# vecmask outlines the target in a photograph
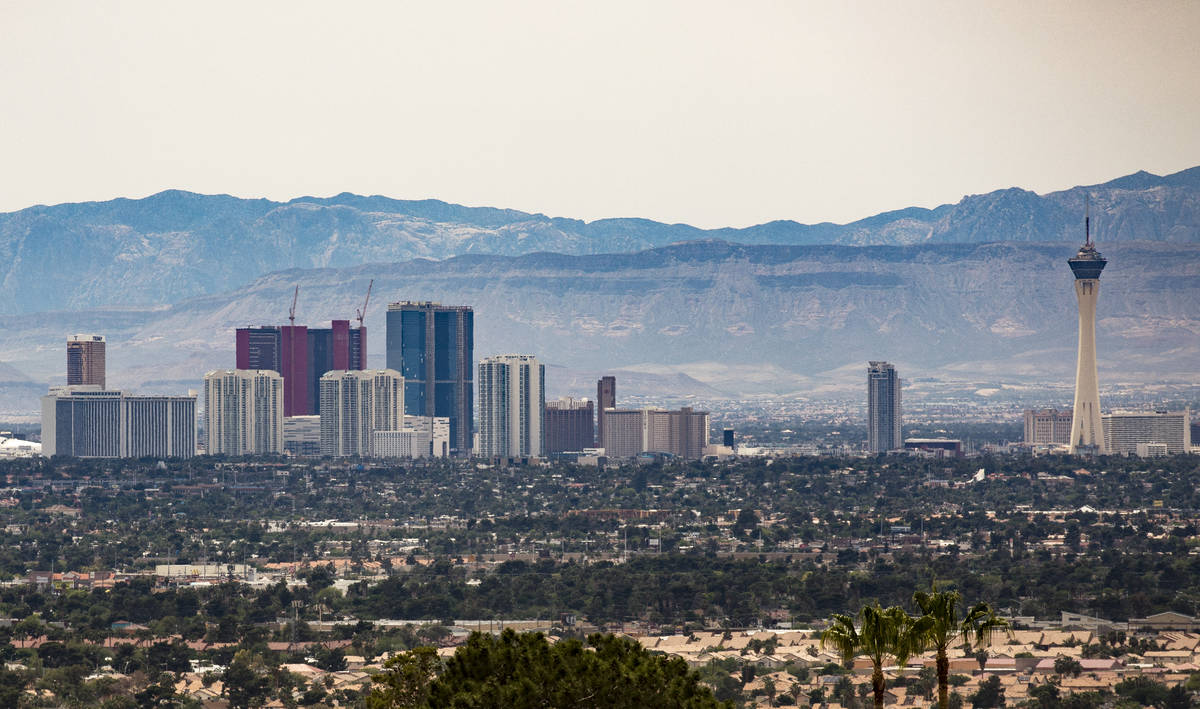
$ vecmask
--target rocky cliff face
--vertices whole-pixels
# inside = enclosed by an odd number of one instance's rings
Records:
[[[916,208],[886,213],[846,225],[806,225],[783,220],[744,229],[705,230],[638,219],[608,219],[588,223],[502,209],[462,207],[432,200],[406,201],[346,194],[326,199],[302,198],[285,203],[168,191],[143,199],[36,207],[0,216],[0,313],[11,314],[108,306],[146,306],[178,303],[188,298],[233,289],[271,272],[294,268],[340,268],[421,258],[442,259],[465,254],[519,255],[546,252],[579,255],[638,251],[690,240],[715,239],[752,244],[902,245],[944,243],[1081,241],[1084,194],[1090,194],[1095,234],[1102,245],[1139,239],[1182,244],[1200,242],[1200,167],[1163,178],[1140,172],[1105,184],[1043,195],[1014,188],[971,197],[932,210]]]
[[[548,363],[588,372],[622,368],[663,375],[686,373],[714,392],[737,396],[756,392],[805,396],[847,386],[856,391],[867,359],[896,361],[907,378],[930,372],[986,383],[1070,382],[1074,369],[1076,309],[1067,260],[1076,246],[1014,243],[863,247],[748,245],[706,240],[630,254],[581,255],[535,254],[520,256],[466,255],[439,262],[425,260],[272,273],[236,290],[149,309],[101,309],[0,317],[0,358],[40,381],[62,376],[62,339],[75,330],[106,333],[113,384],[172,390],[194,386],[206,369],[233,365],[234,327],[284,322],[295,284],[302,288],[296,322],[323,326],[330,318],[352,318],[371,277],[376,287],[367,319],[370,365],[382,366],[386,301],[424,299],[475,306],[476,358],[501,352],[532,352]],[[1200,358],[1200,244],[1116,243],[1102,246],[1109,263],[1102,278],[1098,340],[1102,377],[1107,382],[1196,381],[1195,364]]]

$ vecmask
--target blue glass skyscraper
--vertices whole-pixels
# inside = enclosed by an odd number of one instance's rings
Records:
[[[405,301],[389,304],[386,318],[386,367],[400,372],[405,380],[405,413],[409,415],[447,417],[450,424],[450,445],[454,454],[469,456],[473,438],[473,309],[469,306],[446,306],[428,301],[416,302]]]

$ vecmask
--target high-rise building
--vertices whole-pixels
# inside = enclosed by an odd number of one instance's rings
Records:
[[[1077,296],[1079,324],[1077,366],[1071,435],[1069,443],[1071,453],[1088,453],[1103,454],[1107,452],[1102,425],[1098,384],[1095,337],[1095,320],[1099,286],[1099,277],[1107,262],[1096,249],[1090,237],[1090,217],[1085,219],[1085,243],[1068,263],[1075,277],[1075,291]]]
[[[120,423],[121,391],[102,390],[97,384],[51,388],[49,394],[42,397],[42,454],[47,457],[58,455],[78,457],[120,457],[121,447]]]
[[[281,374],[284,381],[284,407],[286,416],[316,415],[320,413],[320,379],[326,372],[334,370],[362,370],[366,368],[366,327],[351,327],[348,320],[333,320],[330,328],[312,328],[305,326],[265,326],[254,328],[239,328],[236,332],[236,365],[239,370],[272,370]]]
[[[263,326],[255,328],[238,328],[235,332],[236,368],[244,370],[270,370],[282,373],[282,348],[280,327]]]
[[[315,457],[321,454],[320,446],[321,438],[321,417],[314,415],[302,416],[284,417],[284,450],[287,454],[296,456]]]
[[[430,417],[404,416],[404,428],[394,431],[377,431],[373,433],[373,444],[374,458],[425,458],[430,457],[443,458],[449,456],[449,420],[443,417]]]
[[[878,361],[870,361],[868,371],[868,450],[872,453],[880,453],[901,448],[903,444],[901,436],[902,414],[900,380],[894,366],[888,362]]]
[[[402,427],[404,415],[404,380],[395,369],[353,371],[347,370],[331,370],[321,377],[321,454],[334,457],[355,456],[373,456],[373,434],[377,431],[395,431]]]
[[[1046,409],[1042,410],[1024,410],[1024,443],[1031,445],[1069,445],[1072,422],[1072,410],[1067,410]]]
[[[67,355],[67,385],[90,385],[104,389],[106,384],[105,377],[105,355],[106,343],[103,335],[77,334],[68,338],[66,351]]]
[[[642,410],[623,410],[614,408],[605,410],[600,413],[603,429],[603,436],[600,442],[608,458],[618,458],[633,457],[646,450],[644,425],[645,415]]]
[[[277,454],[283,452],[284,408],[284,380],[279,373],[269,370],[216,370],[206,374],[204,379],[206,451],[209,455],[232,455]]]
[[[122,396],[122,434],[123,444],[122,457],[136,458],[149,457],[169,457],[190,458],[196,454],[196,397],[192,395],[184,396],[144,396]]]
[[[667,420],[667,446],[662,450],[678,457],[693,460],[702,458],[709,441],[709,412],[696,412],[689,407],[683,407],[679,410],[666,412]]]
[[[549,454],[571,451],[581,451],[587,448],[592,448],[595,444],[594,403],[587,399],[578,400],[568,397],[557,400],[546,402],[544,428],[545,434],[545,452]]]
[[[543,427],[545,407],[544,368],[533,355],[499,355],[481,360],[479,366],[480,446],[479,455],[488,458],[512,459],[541,457],[544,453]]]
[[[701,459],[708,442],[709,412],[694,412],[691,408],[685,407],[675,411],[652,409],[629,410],[609,409],[602,413],[605,426],[603,445],[605,455],[611,458],[633,457],[641,453],[663,453],[687,459]]]
[[[1167,454],[1188,453],[1192,444],[1189,409],[1181,411],[1131,412],[1116,412],[1102,416],[1102,426],[1106,452],[1115,455],[1125,455],[1140,454],[1137,447],[1155,444],[1163,445]]]
[[[596,414],[597,418],[596,431],[596,445],[603,446],[604,428],[605,423],[603,414],[608,409],[616,409],[615,376],[608,375],[600,378],[597,383]]]
[[[330,328],[308,328],[306,335],[307,347],[306,396],[312,407],[312,413],[321,414],[320,388],[323,375],[330,371],[360,371],[366,369],[366,327],[352,328],[348,320],[333,320]]]
[[[94,384],[53,388],[42,399],[42,452],[44,456],[62,455],[78,457],[132,458],[151,457],[193,457],[196,449],[196,400],[194,396],[127,396],[116,390],[103,390]]]
[[[404,301],[389,304],[386,315],[386,367],[400,372],[405,381],[405,410],[408,415],[449,418],[452,455],[469,455],[473,438],[473,361],[473,309],[468,306],[448,306],[426,301],[416,302]]]

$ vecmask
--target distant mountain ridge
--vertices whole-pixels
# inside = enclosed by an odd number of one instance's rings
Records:
[[[776,221],[741,229],[704,230],[686,225],[625,218],[588,222],[488,207],[467,207],[434,200],[402,200],[345,193],[329,198],[301,197],[285,203],[169,190],[146,198],[32,207],[0,216],[0,315],[107,306],[145,306],[177,303],[196,296],[227,291],[272,272],[295,268],[341,268],[425,258],[438,260],[469,254],[512,256],[541,252],[575,255],[637,252],[680,242],[714,239],[747,244],[812,245],[893,245],[1006,242],[1079,242],[1085,194],[1090,197],[1095,236],[1102,244],[1137,240],[1200,244],[1200,166],[1163,177],[1140,172],[1102,184],[1041,195],[1015,188],[964,197],[957,204],[891,211],[844,225]]]
[[[235,290],[192,298],[170,306],[106,308],[0,316],[0,358],[39,383],[62,379],[65,334],[90,329],[107,334],[111,385],[166,393],[195,388],[205,370],[232,366],[235,327],[284,321],[295,284],[302,290],[297,322],[319,327],[332,318],[351,318],[371,278],[375,289],[367,317],[369,365],[382,367],[386,303],[406,299],[429,299],[475,307],[475,358],[505,352],[533,352],[545,363],[569,369],[547,383],[550,391],[587,395],[587,388],[565,389],[564,382],[588,382],[579,372],[626,370],[667,378],[698,396],[816,395],[861,390],[864,364],[872,358],[896,362],[905,376],[956,379],[992,388],[1016,384],[1040,393],[1047,383],[1069,385],[1073,377],[1076,318],[1072,276],[1066,263],[1076,244],[933,244],[882,247],[745,245],[707,239],[630,254],[571,255],[539,253],[514,256],[471,254],[440,261],[421,260],[340,268],[296,269],[268,274]],[[1200,244],[1116,242],[1106,246],[1097,330],[1103,384],[1174,381],[1200,383],[1193,364],[1200,360]],[[921,385],[914,383],[905,395],[921,396]]]

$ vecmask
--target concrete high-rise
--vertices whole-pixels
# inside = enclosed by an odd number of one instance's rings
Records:
[[[122,396],[122,456],[131,458],[152,457],[169,457],[190,458],[196,454],[196,399],[195,395],[183,396],[164,396],[142,395],[140,396]]]
[[[647,449],[645,423],[647,415],[644,410],[630,410],[610,409],[599,414],[604,422],[604,432],[600,442],[606,456],[613,458],[634,457]]]
[[[389,304],[386,315],[386,367],[400,372],[405,382],[405,413],[416,416],[449,418],[451,454],[465,456],[470,454],[473,436],[473,366],[473,309],[468,306],[448,306],[426,301],[416,302],[404,301]]]
[[[1102,424],[1098,385],[1095,338],[1095,326],[1096,308],[1099,290],[1099,277],[1107,262],[1096,249],[1090,237],[1090,218],[1085,223],[1085,243],[1068,263],[1075,277],[1075,291],[1077,296],[1079,325],[1077,365],[1071,434],[1069,446],[1070,453],[1102,454],[1107,453]]]
[[[1024,410],[1024,443],[1031,445],[1069,445],[1073,413],[1069,410],[1043,409],[1045,410]]]
[[[377,431],[373,433],[373,456],[377,458],[446,458],[449,454],[449,421],[443,417],[422,417],[405,415],[403,429],[391,431]]]
[[[606,456],[613,458],[632,457],[644,453],[667,454],[686,459],[701,459],[708,442],[710,416],[708,412],[694,411],[689,406],[673,411],[647,408],[634,410],[609,409],[602,413],[605,422],[605,432],[602,441]]]
[[[378,431],[396,431],[402,427],[404,420],[404,380],[396,370],[385,369],[356,371],[334,370],[325,373],[321,379],[320,449],[322,455],[338,457],[349,456],[373,456],[373,434]]]
[[[205,374],[204,382],[206,453],[210,455],[232,455],[277,454],[283,452],[284,418],[284,394],[283,379],[279,373],[269,370],[218,370]]]
[[[616,409],[615,376],[603,376],[597,382],[596,415],[597,415],[596,440],[596,445],[603,446],[605,428],[604,413],[606,409]]]
[[[868,369],[868,450],[872,453],[881,453],[901,448],[903,444],[901,434],[902,416],[900,380],[894,366],[888,362],[878,361],[870,361]]]
[[[1181,411],[1130,412],[1116,412],[1102,416],[1103,436],[1106,451],[1113,455],[1128,455],[1137,454],[1139,445],[1162,444],[1167,454],[1188,453],[1192,445],[1190,420],[1191,414],[1189,408]]]
[[[579,400],[567,397],[546,403],[544,427],[545,435],[545,452],[548,454],[582,450],[594,447],[595,437],[594,403],[586,399]]]
[[[116,390],[103,390],[93,384],[52,388],[47,396],[42,397],[42,454],[48,457],[57,455],[110,458],[172,457],[185,458],[195,456],[196,430],[196,396],[127,396]]]
[[[480,445],[479,455],[488,458],[514,459],[540,457],[544,454],[543,426],[545,407],[544,368],[533,355],[499,355],[481,360],[479,367]]]
[[[105,354],[106,344],[104,336],[88,334],[77,334],[68,338],[66,350],[67,358],[67,385],[86,385],[97,386],[101,389],[105,389]]]

